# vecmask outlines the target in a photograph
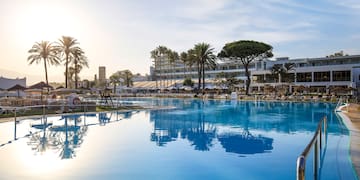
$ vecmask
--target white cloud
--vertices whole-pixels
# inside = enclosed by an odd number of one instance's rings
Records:
[[[248,38],[246,39],[251,39],[263,41],[270,43],[282,43],[298,41],[302,40],[306,40],[311,39],[315,37],[316,36],[310,33],[287,32],[283,31],[278,31],[268,32],[270,31],[264,32],[254,31],[244,32],[244,37]]]
[[[340,6],[342,6],[349,9],[359,10],[360,8],[360,1],[358,0],[329,0],[330,2]]]
[[[185,1],[182,1],[180,7],[177,8],[176,15],[180,17],[201,20],[207,19],[211,16],[222,10],[231,0],[220,0],[222,1],[216,0],[189,0]]]

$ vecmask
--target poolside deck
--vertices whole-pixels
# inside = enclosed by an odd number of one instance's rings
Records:
[[[350,126],[351,135],[350,152],[353,165],[358,176],[359,178],[360,176],[360,105],[358,104],[350,104],[350,106],[346,109],[344,110],[348,111],[343,113],[350,119],[351,127]]]

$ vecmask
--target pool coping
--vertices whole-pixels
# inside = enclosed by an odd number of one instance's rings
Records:
[[[140,111],[153,110],[158,110],[169,109],[176,108],[172,106],[143,106],[142,108],[126,109],[116,110],[98,111],[81,112],[65,113],[47,114],[48,117],[55,116],[67,115],[72,114],[86,114],[110,112],[116,111],[119,112]],[[17,117],[17,121],[20,121],[31,118],[38,118],[44,116],[42,115],[30,115],[28,116],[19,116]],[[0,118],[0,123],[2,123],[14,121],[14,117],[8,117],[4,118]]]
[[[336,112],[341,118],[343,122],[349,131],[350,135],[350,147],[349,151],[352,164],[358,179],[360,176],[360,127],[355,125],[356,124],[352,121],[355,121],[354,118],[350,118],[346,111],[339,111],[341,112]]]

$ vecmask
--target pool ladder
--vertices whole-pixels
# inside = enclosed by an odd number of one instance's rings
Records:
[[[318,179],[319,175],[319,171],[321,168],[321,166],[319,162],[322,160],[322,149],[327,147],[326,146],[327,142],[326,136],[327,138],[327,120],[326,115],[318,124],[316,131],[313,137],[309,143],[301,154],[297,159],[297,170],[296,168],[297,174],[297,180],[305,180],[305,175],[306,159],[312,147],[313,149],[314,147],[313,168],[313,176],[315,180]]]

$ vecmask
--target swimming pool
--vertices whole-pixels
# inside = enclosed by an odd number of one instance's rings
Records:
[[[313,135],[319,120],[326,115],[328,119],[328,140],[324,156],[322,160],[321,179],[356,179],[349,157],[349,133],[333,112],[335,105],[326,103],[263,102],[249,102],[218,100],[165,99],[127,99],[127,102],[132,101],[153,106],[172,107],[155,110],[150,110],[55,116],[48,117],[46,126],[41,125],[42,119],[24,119],[18,123],[10,122],[0,124],[0,179],[184,179],[296,179],[296,158],[303,150]],[[311,178],[312,168],[312,152],[307,163],[306,175]]]

